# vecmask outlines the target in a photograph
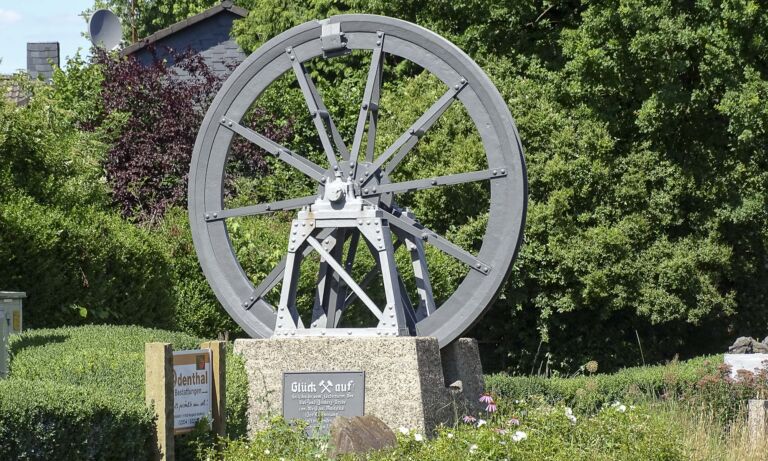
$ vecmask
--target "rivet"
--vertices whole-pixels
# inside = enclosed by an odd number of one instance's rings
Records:
[[[459,90],[460,86],[461,85],[456,84],[454,87],[455,90]]]
[[[497,174],[497,170],[494,169],[492,172],[493,175],[496,175]]]
[[[377,187],[373,187],[372,190],[374,193],[375,193],[377,189],[375,188]]]
[[[293,225],[293,227],[298,227],[298,223],[296,222],[294,222]]]
[[[334,165],[334,169],[336,172],[339,168],[338,165]]]
[[[375,231],[377,233],[381,232],[379,231],[381,230],[377,228]]]
[[[287,47],[286,51],[289,55],[292,51],[292,47]]]
[[[368,189],[366,187],[363,192],[367,194],[368,193]]]
[[[302,225],[302,227],[306,227],[306,222],[303,222]]]
[[[409,134],[414,135],[415,133],[415,129],[411,128],[409,131]]]
[[[292,238],[291,241],[292,242],[296,242],[296,238]]]
[[[271,206],[267,205],[266,208],[267,211],[271,210]]]
[[[461,78],[460,80],[461,84],[465,84],[466,83],[466,79],[465,78]]]
[[[298,234],[296,233],[298,232],[294,230],[292,233],[294,235]]]
[[[292,331],[291,334],[293,336],[295,336],[296,333]]]
[[[427,233],[423,233],[421,236],[422,240],[426,240],[428,239],[428,235]]]
[[[379,40],[377,40],[376,45],[379,46],[381,45],[381,41]]]
[[[347,333],[348,335],[352,335],[352,331],[348,331]]]
[[[294,61],[295,60],[295,56],[293,55],[291,55],[290,58],[291,61]]]
[[[381,237],[379,237],[378,236],[377,241],[381,241]]]
[[[367,103],[363,103],[362,105],[362,109],[365,110],[369,109],[368,108],[368,104]]]
[[[436,179],[432,179],[431,182],[432,185],[437,185],[437,181]]]
[[[218,214],[217,216],[217,213],[213,213],[213,217],[216,218],[217,218]]]
[[[243,304],[243,307],[247,307],[248,305],[247,301],[246,303],[245,301]]]
[[[283,315],[279,315],[278,317],[279,319],[283,319],[285,317]]]
[[[367,220],[366,223],[368,225],[372,224],[371,223],[370,220]]]
[[[501,172],[502,174],[506,174],[506,170],[505,169],[501,169]]]
[[[250,299],[249,300],[253,301],[254,299],[254,297],[252,296],[248,298]]]
[[[226,123],[227,119],[226,121],[226,118],[222,118],[221,121],[222,124]]]
[[[377,37],[379,37],[379,38],[383,36],[381,35],[383,35],[381,31],[378,31],[377,33]]]
[[[279,150],[277,151],[276,151],[274,155],[276,156],[274,157],[280,157],[280,156],[282,153],[283,152]]]
[[[488,267],[483,267],[483,272],[487,272],[489,271]]]
[[[228,124],[227,125],[230,127],[234,124],[230,121],[226,123]]]
[[[321,335],[325,336],[326,334],[326,332],[324,331],[320,333],[322,334]]]
[[[478,269],[481,268],[481,264],[480,263],[476,263],[476,266]]]
[[[366,177],[369,176],[370,172],[368,171],[367,170],[364,174]],[[362,179],[361,180],[362,182]]]
[[[205,219],[210,219],[210,217],[207,213],[205,216]]]
[[[349,166],[352,167],[354,167],[354,162],[349,162]]]
[[[362,220],[358,220],[357,223],[360,225],[362,225],[363,221]]]

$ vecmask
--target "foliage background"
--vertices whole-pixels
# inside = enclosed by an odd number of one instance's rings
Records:
[[[315,0],[294,5],[278,0],[238,1],[252,13],[235,27],[236,39],[248,52],[289,26],[338,13],[363,12],[400,17],[439,32],[468,52],[489,74],[510,106],[526,150],[531,195],[524,245],[509,282],[490,314],[469,333],[481,340],[486,367],[526,374],[573,370],[593,358],[605,369],[721,351],[738,335],[764,335],[768,327],[764,311],[768,297],[768,14],[765,1],[729,0],[690,3],[638,0],[579,2],[476,0],[452,3],[363,0]],[[29,325],[74,322],[83,311],[93,319],[129,323],[165,321],[203,337],[236,329],[216,303],[196,264],[181,203],[170,203],[159,220],[121,219],[115,186],[107,180],[108,153],[137,109],[129,106],[104,119],[104,70],[83,61],[60,73],[52,89],[36,88],[29,108],[4,107],[0,127],[0,176],[3,224],[0,269],[6,288],[30,291],[30,313],[50,300]],[[406,200],[424,219],[467,247],[475,246],[483,229],[479,203],[462,208],[443,205],[464,194],[446,189],[434,194],[415,194]],[[416,70],[390,62],[382,107],[394,120],[381,136],[396,136],[438,90]],[[312,70],[343,133],[349,133],[364,79],[367,58],[352,56],[350,68],[330,62],[313,65]],[[255,278],[267,272],[280,255],[287,217],[241,222],[232,225],[232,235],[244,266]],[[294,81],[279,82],[258,108],[297,150],[312,151],[318,142],[309,122],[296,116],[305,110]],[[420,146],[419,154],[425,161],[458,169],[477,161],[477,147],[460,112],[454,112]],[[306,190],[306,184],[287,185],[291,173],[267,159],[261,170],[232,177],[229,204],[274,200]],[[147,34],[209,5],[192,2],[138,2]],[[458,273],[452,260],[432,254],[438,297],[449,293]],[[162,317],[128,314],[128,298],[149,294]],[[44,244],[60,246],[58,253],[42,252],[33,266],[12,256]],[[67,228],[107,228],[107,239],[86,234],[69,244]],[[56,290],[44,291],[41,269],[49,264],[63,281]],[[451,143],[457,133],[467,134],[443,157],[440,144]],[[99,280],[96,271],[113,266],[114,281]],[[184,153],[162,145],[157,155],[175,154],[178,162]],[[41,243],[33,238],[35,228],[51,229]],[[275,245],[267,250],[252,243],[256,236]],[[340,79],[349,84],[334,92],[327,83]],[[109,2],[120,13],[127,2]],[[406,173],[423,173],[415,163]],[[124,298],[110,299],[106,294],[118,292]]]

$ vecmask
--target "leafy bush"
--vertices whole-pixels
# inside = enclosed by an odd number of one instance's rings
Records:
[[[141,401],[134,401],[115,391],[94,386],[74,386],[61,381],[49,381],[10,379],[0,381],[0,458],[8,460],[65,460],[69,461],[92,460],[151,460],[154,426],[154,416]]]
[[[25,323],[30,327],[71,325],[93,321],[163,327],[171,326],[174,303],[169,267],[162,253],[162,248],[153,241],[151,233],[133,226],[116,215],[89,208],[84,208],[67,211],[37,203],[29,197],[19,196],[5,201],[0,209],[0,278],[3,282],[3,288],[26,291],[29,297],[25,302]]]
[[[637,403],[662,398],[690,398],[697,394],[699,383],[704,377],[717,372],[717,367],[722,361],[722,356],[711,356],[698,358],[683,362],[675,362],[662,366],[653,366],[629,368],[613,374],[598,374],[591,376],[563,377],[511,376],[504,374],[495,374],[486,376],[486,387],[489,392],[505,400],[523,399],[529,396],[540,396],[547,402],[552,403],[561,402],[583,412],[597,412],[603,405],[616,401],[623,401]],[[729,396],[728,402],[739,400]],[[725,396],[728,389],[723,389]]]
[[[129,326],[91,326],[31,330],[11,337],[10,346],[11,361],[10,376],[12,380],[51,382],[97,389],[122,396],[124,402],[144,405],[144,346],[146,342],[167,342],[172,344],[175,350],[192,349],[199,347],[200,339],[183,333]],[[228,349],[227,362],[227,384],[226,393],[228,417],[228,432],[231,437],[240,437],[245,435],[247,403],[247,381],[243,361]]]

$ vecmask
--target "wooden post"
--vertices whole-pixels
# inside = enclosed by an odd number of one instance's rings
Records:
[[[212,391],[212,400],[211,407],[213,420],[212,425],[213,432],[221,436],[226,436],[226,341],[209,341],[201,343],[201,349],[211,349]]]
[[[174,433],[174,396],[173,373],[173,351],[171,343],[145,343],[145,396],[146,404],[155,410],[156,417],[157,439],[155,445],[156,451],[153,459],[163,461],[174,461],[175,456]]]

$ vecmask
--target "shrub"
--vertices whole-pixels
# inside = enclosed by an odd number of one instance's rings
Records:
[[[175,350],[192,349],[199,347],[200,339],[183,333],[129,326],[92,326],[32,330],[11,337],[10,346],[11,359],[10,374],[11,380],[20,380],[32,382],[53,382],[71,386],[82,386],[120,396],[127,405],[136,404],[144,406],[144,343],[149,342],[167,342],[172,344]],[[247,380],[242,360],[228,351],[227,360],[227,384],[226,393],[228,417],[228,432],[231,437],[240,437],[245,435],[247,403]]]
[[[522,399],[532,395],[542,396],[549,403],[562,402],[584,412],[597,412],[604,404],[616,401],[639,402],[657,398],[667,398],[691,396],[700,380],[709,374],[716,372],[717,364],[722,363],[722,356],[712,356],[699,358],[683,362],[672,362],[666,365],[628,368],[613,374],[600,374],[592,376],[581,376],[569,378],[549,378],[533,376],[511,376],[504,374],[495,374],[486,376],[486,386],[488,391],[504,399]]]
[[[166,327],[171,325],[174,303],[170,270],[159,245],[153,241],[152,234],[123,221],[116,215],[90,208],[73,209],[68,212],[56,207],[44,206],[25,196],[17,196],[0,206],[0,277],[5,289],[26,291],[29,296],[25,303],[25,321],[29,327],[46,327],[97,321],[124,324],[137,324]]]
[[[127,399],[120,393],[94,386],[76,386],[54,381],[10,379],[0,382],[0,460],[65,460],[69,461],[90,460],[150,460],[155,418],[142,402]]]

